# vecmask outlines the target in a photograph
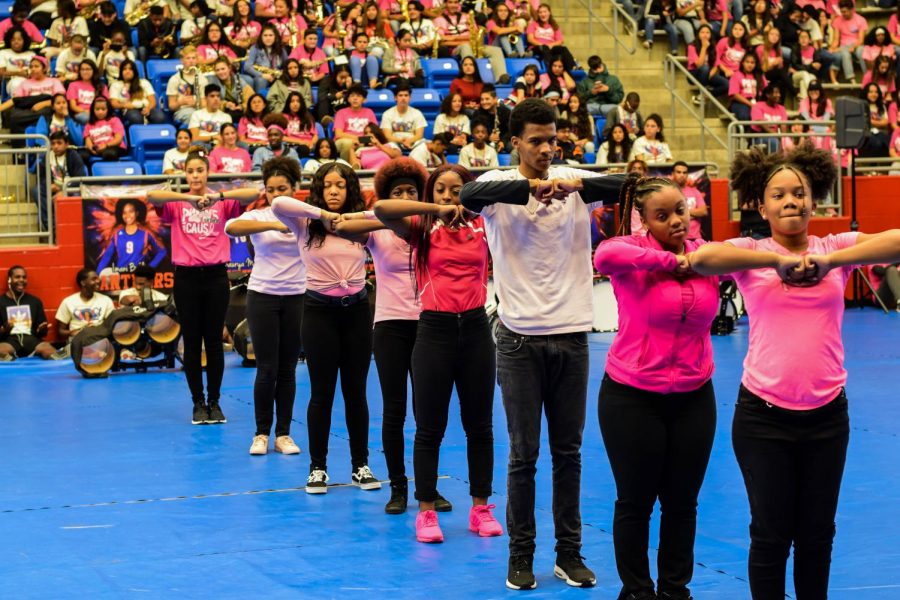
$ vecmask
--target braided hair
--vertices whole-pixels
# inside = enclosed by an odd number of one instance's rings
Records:
[[[656,176],[642,176],[634,172],[627,174],[620,192],[620,202],[623,206],[623,213],[618,235],[629,235],[631,230],[632,209],[636,209],[643,217],[644,203],[645,199],[652,194],[663,191],[667,187],[678,188],[677,184],[670,179]]]

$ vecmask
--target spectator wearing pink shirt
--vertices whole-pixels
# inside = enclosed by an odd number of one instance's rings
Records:
[[[673,166],[671,179],[678,187],[683,194],[690,217],[690,224],[687,235],[687,240],[702,240],[702,233],[701,220],[707,217],[709,213],[708,206],[701,191],[692,185],[688,175],[689,171],[688,165],[683,161],[676,161]]]
[[[537,10],[536,17],[526,28],[526,37],[529,45],[537,58],[548,64],[556,57],[562,58],[566,72],[570,72],[578,68],[576,61],[564,43],[563,34],[560,28],[552,14],[550,6],[542,3]]]
[[[108,100],[101,96],[97,96],[91,104],[89,121],[83,130],[86,156],[85,163],[89,157],[98,157],[106,161],[115,161],[122,155],[127,147],[125,140],[125,132],[124,127],[120,119],[112,114]]]
[[[688,586],[692,577],[697,502],[711,452],[716,426],[716,403],[712,380],[714,368],[710,331],[719,303],[718,278],[693,274],[686,256],[705,242],[688,239],[689,217],[686,201],[679,186],[662,178],[627,178],[623,192],[626,198],[624,230],[629,230],[628,220],[634,206],[648,231],[646,235],[619,236],[600,243],[593,258],[596,270],[609,276],[619,305],[619,329],[608,354],[598,402],[599,424],[616,485],[613,536],[616,564],[622,585],[619,598],[625,600],[659,598],[690,599]],[[658,585],[655,590],[648,560],[649,521],[658,498],[662,517],[657,557]]]
[[[237,128],[231,123],[222,124],[220,131],[222,143],[217,145],[209,155],[210,167],[210,173],[225,173],[230,174],[247,173],[252,170],[251,157],[246,149],[237,146],[238,136]]]
[[[341,158],[348,162],[354,145],[360,136],[364,135],[365,128],[368,123],[378,124],[377,120],[373,111],[362,106],[367,96],[366,90],[358,85],[354,85],[347,93],[349,106],[338,111],[335,116],[334,123],[334,138]]]
[[[889,157],[889,148],[891,133],[897,123],[897,109],[895,104],[886,102],[878,85],[874,83],[870,83],[861,91],[860,96],[867,104],[869,115],[869,128],[865,132],[865,137],[858,155],[862,157]]]
[[[767,83],[758,66],[758,60],[754,53],[749,52],[741,59],[740,70],[734,72],[730,79],[729,86],[730,109],[740,121],[750,121],[752,108],[756,104],[761,95],[762,90]]]
[[[832,19],[831,26],[835,33],[829,50],[835,59],[830,68],[836,72],[842,70],[845,78],[848,82],[856,83],[852,58],[856,56],[861,68],[861,72],[866,72],[866,66],[863,59],[864,39],[867,28],[867,20],[856,12],[853,0],[840,0],[838,5],[840,14]]]
[[[64,88],[58,79],[46,76],[49,70],[47,59],[41,56],[34,56],[29,63],[29,77],[20,83],[12,99],[5,102],[0,110],[12,107],[8,123],[12,133],[23,133],[28,126],[37,123],[43,115],[48,117],[53,114],[52,99],[54,95],[64,93]]]
[[[772,236],[764,239],[736,238],[722,244],[707,244],[688,256],[693,271],[707,275],[732,273],[751,317],[748,349],[732,427],[734,452],[743,475],[751,510],[749,565],[750,592],[755,599],[783,598],[787,561],[794,547],[793,580],[797,598],[826,598],[839,494],[850,433],[842,332],[845,287],[856,265],[900,262],[900,229],[872,235],[851,232],[823,237],[809,235],[809,224],[817,206],[832,190],[838,174],[832,154],[804,145],[787,154],[769,154],[757,147],[738,155],[731,165],[732,186],[742,203],[759,200],[759,213],[771,226]]]
[[[895,100],[896,86],[895,72],[893,60],[887,56],[878,56],[870,70],[864,75],[861,84],[864,89],[870,83],[876,83],[881,90],[882,94],[886,99]]]
[[[28,3],[16,2],[13,7],[11,17],[0,21],[0,39],[4,39],[7,31],[14,27],[20,27],[26,32],[31,41],[38,43],[42,43],[45,38],[40,29],[32,22],[28,18],[29,14]]]
[[[78,71],[78,79],[69,84],[66,94],[69,104],[69,110],[75,120],[85,125],[88,121],[90,114],[90,107],[94,99],[99,96],[108,97],[109,93],[107,86],[101,83],[100,73],[95,63],[88,58],[79,64]]]
[[[728,36],[719,40],[716,44],[716,61],[713,69],[716,74],[720,74],[729,80],[734,73],[740,71],[741,60],[746,53],[749,46],[747,35],[746,27],[742,21],[735,21],[732,26],[732,30]]]
[[[782,103],[782,90],[780,85],[774,82],[769,82],[763,90],[764,101],[755,103],[751,109],[751,120],[771,122],[771,125],[755,125],[751,126],[752,131],[759,133],[767,133],[772,135],[755,138],[754,143],[763,144],[767,146],[770,152],[775,152],[780,145],[780,135],[783,130],[781,123],[788,120],[786,109]]]
[[[867,34],[865,40],[865,45],[863,49],[863,59],[867,69],[871,70],[875,62],[878,58],[883,56],[895,61],[896,56],[896,51],[885,28],[879,26]]]
[[[316,84],[329,74],[329,70],[325,52],[317,46],[318,42],[318,35],[315,29],[309,29],[304,33],[303,44],[292,50],[289,57],[298,60],[302,68],[304,76],[312,83]]]

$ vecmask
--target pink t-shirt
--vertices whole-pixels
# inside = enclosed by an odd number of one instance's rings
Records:
[[[83,134],[85,140],[91,139],[95,145],[106,144],[110,142],[118,134],[124,137],[118,147],[126,148],[124,126],[118,117],[113,117],[110,119],[99,120],[94,123],[89,123],[84,127]]]
[[[38,81],[31,79],[25,79],[16,90],[16,97],[26,97],[44,95],[53,95],[58,93],[65,94],[65,89],[57,78],[45,77],[42,81]]]
[[[334,127],[335,131],[340,130],[345,133],[360,136],[364,134],[366,125],[370,123],[378,125],[374,112],[369,108],[364,107],[355,112],[350,106],[337,111],[334,121]]]
[[[74,100],[78,108],[84,111],[88,110],[96,95],[94,87],[88,82],[78,80],[70,83],[65,93],[68,101]],[[107,87],[104,85],[102,88],[102,95],[108,98],[109,94]]]
[[[322,210],[305,202],[288,197],[284,196],[275,199],[272,205],[274,215],[291,229],[297,240],[301,256],[307,268],[307,289],[326,295],[338,297],[355,294],[365,286],[365,269],[366,251],[364,246],[330,233],[326,233],[322,244],[314,243],[311,247],[307,247],[309,236],[308,226],[311,219],[319,219]]]
[[[839,35],[839,46],[849,46],[857,43],[858,39],[859,33],[867,31],[867,22],[865,18],[858,14],[854,14],[848,21],[839,15],[832,20],[832,27]]]
[[[887,79],[880,78],[874,81],[879,87],[883,95],[892,94],[896,91],[896,83],[892,73]],[[867,88],[868,84],[873,82],[873,71],[869,70],[863,76],[861,84],[861,88]]]
[[[246,138],[252,144],[267,144],[268,140],[266,128],[261,119],[255,119],[251,120],[246,117],[241,117],[238,126],[238,133],[241,138]]]
[[[256,292],[280,296],[302,294],[306,292],[306,268],[302,260],[297,240],[292,232],[284,233],[273,231],[266,231],[249,235],[254,251],[254,261],[247,288]],[[270,206],[246,212],[236,219],[230,219],[225,226],[236,221],[250,221],[263,222],[278,221]]]
[[[900,156],[900,129],[895,129],[892,134],[890,142],[890,147]]]
[[[774,405],[791,410],[809,410],[825,405],[837,396],[847,379],[841,330],[844,313],[844,290],[854,267],[848,266],[830,271],[819,285],[804,288],[785,285],[773,269],[754,269],[733,274],[750,318],[749,347],[744,363],[743,385],[753,393]],[[808,253],[826,254],[855,245],[858,234],[849,232],[824,237],[808,236]],[[790,256],[788,251],[772,239],[735,238],[726,242],[736,247],[774,252]]]
[[[367,246],[373,258],[378,284],[374,322],[389,320],[418,320],[421,309],[415,293],[410,266],[410,245],[390,230],[380,230],[370,233]]]
[[[663,250],[653,235],[616,237],[601,243],[595,252],[594,264],[597,271],[610,276],[619,309],[618,317],[619,329],[607,356],[606,370],[611,378],[623,384],[662,394],[695,391],[711,378],[714,368],[710,328],[719,306],[718,278],[698,276],[676,277],[672,271],[677,263],[675,254]],[[686,252],[694,251],[705,242],[689,240],[684,243]]]
[[[245,149],[238,147],[232,150],[227,149],[222,146],[216,146],[209,155],[210,169],[212,173],[225,173],[229,174],[246,173],[252,171],[252,163],[250,155]]]
[[[430,233],[430,247],[424,272],[416,272],[416,278],[422,310],[458,313],[485,306],[487,290],[488,246],[485,233],[483,217],[478,216],[455,231],[443,225],[442,221],[436,218]],[[414,232],[420,221],[419,217],[412,217]],[[416,247],[416,240],[414,235],[411,244]]]
[[[786,110],[783,105],[777,104],[774,106],[770,106],[765,102],[757,102],[751,109],[751,120],[756,121],[783,122],[788,120]],[[763,131],[760,127],[752,125],[751,129],[758,132]]]
[[[312,62],[323,61],[327,58],[322,49],[317,47],[311,53],[307,51],[305,47],[301,44],[290,53],[289,58],[293,58],[299,61],[304,60]],[[315,68],[309,67],[302,67],[305,76],[309,77],[314,74],[328,75],[329,69],[328,64],[324,62]]]
[[[171,224],[172,264],[191,267],[224,264],[230,260],[230,246],[229,239],[224,233],[226,220],[240,217],[241,209],[238,201],[226,199],[215,203],[203,210],[199,210],[189,202],[167,202],[158,211],[163,221]]]
[[[204,44],[202,44],[197,47],[197,55],[199,60],[204,63],[215,61],[220,56],[224,56],[232,60],[238,57],[230,47],[222,45],[215,46]]]
[[[883,46],[875,45],[868,45],[863,47],[863,60],[872,62],[879,56],[886,56],[892,59],[897,55],[894,47],[889,40],[887,44]]]
[[[887,28],[889,35],[896,36],[900,36],[900,20],[899,22],[897,14],[893,14],[888,21]]]
[[[540,45],[548,45],[552,43],[560,42],[564,39],[560,28],[555,30],[549,25],[540,25],[535,21],[531,21],[526,29],[526,34],[531,34]]]
[[[688,208],[692,210],[694,209],[706,207],[707,205],[702,193],[697,188],[690,186],[686,186],[681,189],[685,197]],[[701,224],[700,219],[692,216],[690,222],[688,238],[692,240],[702,240]]]
[[[746,51],[740,44],[733,47],[729,46],[727,37],[717,41],[716,48],[716,64],[721,65],[733,71],[739,71],[740,63]]]
[[[29,20],[27,20],[22,23],[22,27],[32,41],[38,43],[43,42],[45,38],[38,27]],[[0,21],[0,39],[4,39],[6,32],[14,26],[11,17]]]
[[[366,147],[358,149],[358,155],[361,167],[366,170],[376,170],[382,165],[390,160],[390,156],[379,148],[374,146],[372,147]],[[388,143],[392,146],[396,146],[393,143]]]
[[[747,74],[737,71],[730,77],[728,96],[735,96],[739,95],[749,99],[753,99],[757,98],[759,91],[756,80],[752,74]],[[766,85],[764,76],[762,86]]]
[[[288,125],[285,131],[286,136],[298,139],[304,142],[311,142],[312,140],[317,134],[315,127],[310,128],[298,117],[292,115],[284,114],[288,122]]]

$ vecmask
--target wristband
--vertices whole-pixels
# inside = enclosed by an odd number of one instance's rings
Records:
[[[219,193],[219,199],[220,201],[224,201],[225,198],[224,193],[225,192],[221,191]]]

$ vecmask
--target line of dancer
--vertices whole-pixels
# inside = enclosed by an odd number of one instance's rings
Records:
[[[751,506],[749,580],[754,600],[784,598],[788,556],[794,548],[794,585],[798,599],[826,599],[837,503],[850,434],[841,326],[844,288],[856,265],[900,262],[900,231],[811,236],[810,220],[838,177],[831,155],[804,145],[784,154],[753,149],[737,156],[730,172],[742,203],[754,203],[773,231],[769,239],[736,238],[720,244],[689,239],[690,208],[678,184],[662,177],[610,176],[551,164],[557,144],[555,111],[539,100],[525,100],[512,111],[509,130],[521,161],[517,169],[488,171],[475,181],[467,170],[447,164],[429,174],[406,157],[389,161],[376,173],[374,210],[367,210],[355,171],[335,162],[319,168],[306,201],[294,198],[301,177],[294,161],[275,158],[264,165],[265,200],[243,189],[214,195],[206,188],[204,157],[188,157],[189,195],[153,192],[152,201],[167,204],[165,218],[183,221],[175,238],[176,303],[179,271],[203,281],[215,275],[211,240],[200,247],[191,236],[250,235],[258,253],[251,276],[248,318],[259,364],[254,392],[257,424],[250,454],[265,454],[274,414],[277,452],[300,452],[289,436],[300,338],[306,353],[312,392],[307,413],[310,461],[306,492],[328,492],[327,452],[334,393],[340,375],[350,442],[352,483],[366,490],[382,486],[369,467],[366,383],[373,345],[384,405],[382,437],[392,494],[384,512],[401,515],[409,508],[404,441],[410,379],[416,432],[413,448],[417,541],[431,543],[444,541],[437,514],[453,508],[437,491],[439,456],[455,387],[467,443],[470,531],[489,538],[503,534],[493,514],[493,408],[495,383],[499,384],[509,435],[506,523],[510,543],[506,587],[518,590],[535,589],[535,475],[544,418],[552,463],[553,523],[556,537],[554,574],[576,588],[595,586],[596,576],[581,556],[581,444],[587,411],[593,268],[610,277],[619,309],[619,330],[608,354],[598,400],[600,430],[616,484],[613,537],[621,600],[689,600],[699,493],[711,454],[716,422],[711,325],[719,306],[718,276],[729,275],[737,282],[750,317],[749,344],[731,435]],[[601,205],[624,202],[623,232],[630,232],[632,214],[640,218],[643,232],[603,241],[591,260],[590,212]],[[652,580],[648,554],[650,517],[657,501],[662,509],[656,583]],[[378,283],[374,324],[364,282],[366,249],[373,255]],[[485,309],[490,259],[500,319],[493,336]],[[208,418],[222,378],[209,373]],[[195,402],[202,394],[198,371],[187,376]],[[238,204],[259,200],[258,208],[238,217]]]

